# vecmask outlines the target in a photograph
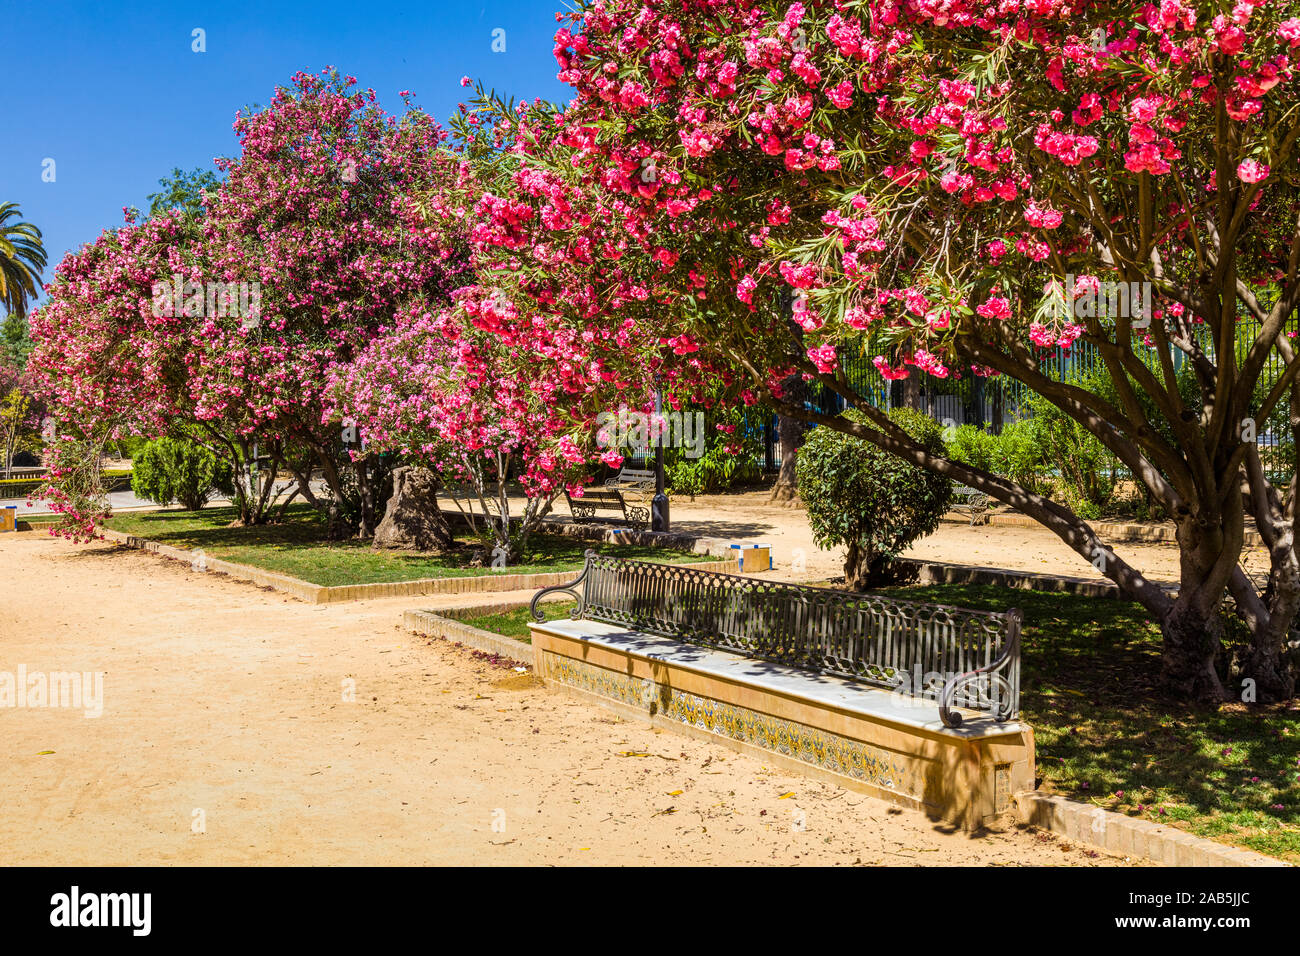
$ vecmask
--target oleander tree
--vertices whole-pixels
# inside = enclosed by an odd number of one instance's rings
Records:
[[[207,317],[197,331],[191,380],[216,412],[225,401],[240,405],[257,424],[271,424],[290,441],[311,451],[331,492],[330,521],[340,535],[344,457],[340,420],[327,416],[324,391],[332,369],[350,362],[409,300],[445,301],[464,267],[462,223],[444,215],[435,221],[423,203],[431,197],[434,205],[461,173],[462,162],[445,145],[448,133],[424,111],[412,108],[396,118],[378,108],[374,91],[352,90],[357,81],[328,68],[319,75],[297,73],[264,110],[238,114],[234,126],[242,147],[239,157],[217,162],[225,177],[203,220],[203,244],[213,275],[224,282],[258,282],[260,289],[260,317],[252,328],[243,316]],[[377,522],[367,460],[353,462],[360,493],[360,536],[370,536]]]
[[[514,349],[466,320],[487,307],[484,290],[471,286],[457,291],[453,305],[434,312],[415,306],[400,316],[392,329],[374,339],[351,363],[335,368],[330,383],[331,415],[362,425],[368,454],[391,453],[404,461],[429,467],[470,526],[512,564],[528,553],[528,543],[559,493],[567,488],[576,493],[587,466],[590,450],[580,446],[582,417],[573,403],[550,401],[538,376],[512,374]],[[526,497],[522,511],[514,513],[508,492],[515,481]]]
[[[731,375],[743,400],[765,400],[782,414],[855,435],[913,463],[966,483],[1036,519],[1147,609],[1162,626],[1166,681],[1188,699],[1224,699],[1230,679],[1248,678],[1261,700],[1294,695],[1298,646],[1290,631],[1300,604],[1294,461],[1280,482],[1262,466],[1255,427],[1282,405],[1300,430],[1293,335],[1300,292],[1299,127],[1294,60],[1300,53],[1300,16],[1283,0],[1133,2],[1129,0],[903,0],[788,3],[771,0],[590,0],[578,3],[555,37],[560,75],[577,93],[520,171],[580,189],[627,246],[592,244],[548,195],[538,215],[554,219],[545,250],[561,262],[591,260],[599,291],[616,262],[646,285],[644,300],[598,299],[584,324],[603,343],[628,321],[655,332],[665,365]],[[1021,381],[1097,438],[1175,519],[1180,553],[1179,587],[1173,594],[1128,563],[1070,508],[998,475],[949,460],[912,440],[849,383],[841,358],[864,349],[885,378],[999,376]],[[1044,359],[1079,341],[1096,347],[1118,401],[1049,375]],[[868,421],[819,412],[787,394],[790,378],[822,384]],[[1253,578],[1241,567],[1248,520],[1268,545],[1269,572]],[[1149,284],[1151,313],[1106,300],[1104,283]],[[1229,614],[1249,632],[1230,669],[1225,644]],[[521,288],[548,289],[544,263],[522,262]],[[1179,386],[1185,366],[1196,380],[1192,399]],[[487,210],[502,229],[507,215]]]
[[[24,443],[35,440],[38,436],[45,410],[32,377],[26,370],[0,356],[0,477],[11,478],[14,455],[21,450]]]
[[[150,437],[181,432],[202,442],[232,466],[241,521],[266,521],[276,472],[282,463],[299,475],[300,492],[313,501],[307,477],[316,466],[332,492],[326,503],[333,532],[372,534],[375,518],[366,460],[350,463],[342,442],[342,421],[328,417],[323,393],[333,367],[349,363],[409,300],[444,302],[464,264],[462,226],[449,217],[430,223],[426,199],[459,176],[462,164],[445,145],[447,134],[424,112],[410,107],[398,118],[379,110],[373,91],[354,91],[355,80],[328,69],[318,76],[300,73],[262,110],[236,115],[240,155],[217,163],[226,177],[195,200],[185,180],[167,209],[138,224],[131,210],[123,227],[109,231],[59,264],[47,305],[33,318],[34,365],[65,432],[91,455],[119,430]],[[361,492],[360,529],[342,528],[343,469],[353,466]],[[68,514],[73,535],[93,534],[95,510]],[[68,500],[96,505],[95,495],[78,494]],[[160,286],[181,290],[174,302]],[[96,473],[67,466],[71,475]]]

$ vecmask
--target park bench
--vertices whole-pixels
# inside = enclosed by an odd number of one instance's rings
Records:
[[[682,566],[621,559],[588,550],[582,574],[573,582],[540,590],[531,601],[533,618],[542,621],[537,602],[547,593],[566,593],[577,601],[570,617],[575,621],[609,625],[786,666],[806,673],[830,675],[893,691],[905,685],[912,696],[935,701],[944,727],[960,727],[963,718],[957,707],[982,712],[1001,723],[1017,717],[1019,706],[1019,655],[1020,611],[983,612],[705,571]]]
[[[952,510],[963,512],[968,514],[971,526],[988,523],[992,500],[987,494],[965,485],[956,485],[953,491],[954,503],[950,506]]]
[[[582,496],[578,498],[572,497],[566,489],[565,495],[572,515],[576,522],[584,524],[597,519],[600,512],[607,512],[616,518],[620,516],[625,523],[639,530],[643,529],[649,525],[649,507],[630,506],[620,491],[608,488],[584,488]]]
[[[717,740],[772,764],[829,775],[837,782],[974,831],[1013,809],[1015,793],[1034,789],[1033,729],[1018,720],[1020,612],[988,613],[705,571],[691,567],[626,560],[588,551],[582,573],[574,581],[540,590],[533,598],[530,628],[535,676],[619,713],[667,729]],[[543,620],[538,601],[564,593],[576,602],[567,619]]]
[[[617,476],[606,480],[605,487],[620,494],[631,509],[648,521],[651,510],[652,500],[656,492],[656,476],[653,470],[623,467]]]
[[[631,492],[641,495],[647,494],[653,495],[655,491],[656,477],[653,470],[627,468],[623,467],[617,476],[606,480],[605,484],[606,488],[619,491],[624,494]]]

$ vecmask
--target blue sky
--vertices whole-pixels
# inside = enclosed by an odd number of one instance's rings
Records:
[[[562,0],[496,0],[460,3],[319,0],[315,2],[66,2],[59,0],[6,3],[0,55],[9,89],[5,106],[8,134],[0,154],[0,200],[19,203],[24,218],[42,229],[51,264],[43,277],[48,282],[64,253],[94,239],[106,227],[120,225],[125,204],[147,209],[147,196],[173,168],[211,167],[213,158],[238,152],[231,126],[237,108],[269,102],[275,88],[299,70],[317,72],[330,64],[377,92],[380,104],[390,111],[401,110],[398,90],[412,90],[418,103],[444,120],[468,92],[458,85],[466,74],[508,96],[568,100],[569,90],[557,81],[552,41]],[[206,32],[206,53],[192,51],[194,28]],[[493,30],[504,30],[505,52],[492,52]],[[54,159],[54,182],[41,180],[46,159]]]

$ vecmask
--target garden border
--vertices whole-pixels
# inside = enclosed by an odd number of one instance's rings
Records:
[[[1166,866],[1207,867],[1234,867],[1239,866],[1288,867],[1292,865],[1274,857],[1200,837],[1174,827],[1114,812],[1106,809],[1038,791],[1023,791],[1014,795],[1017,815],[1021,822],[1114,855],[1138,857]]]
[[[320,586],[294,577],[205,555],[204,560],[206,570],[224,573],[233,578],[286,593],[310,604],[325,604],[377,598],[539,589],[563,584],[572,579],[577,569],[524,574],[490,573],[476,576],[418,579],[407,581],[334,586]],[[101,527],[96,530],[107,540],[175,560],[193,564],[196,552]],[[734,562],[716,561],[690,565],[707,570],[730,571]]]
[[[498,604],[460,607],[434,610],[411,609],[403,612],[403,628],[421,635],[442,638],[506,658],[532,669],[532,650],[530,645],[509,637],[468,625],[457,619],[461,616],[476,616],[503,613],[530,606],[528,602],[504,602]]]
[[[1098,536],[1117,542],[1176,543],[1177,530],[1171,523],[1145,524],[1104,521],[1089,521],[1090,526]],[[1043,528],[1042,524],[1031,517],[1016,513],[995,513],[987,516],[986,526]],[[1244,534],[1244,545],[1254,547],[1266,547],[1258,532],[1246,530]],[[966,522],[966,516],[952,517],[945,515],[943,521]]]

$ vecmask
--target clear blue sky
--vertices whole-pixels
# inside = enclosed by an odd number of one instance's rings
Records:
[[[146,197],[173,168],[211,167],[213,158],[238,152],[231,126],[237,108],[266,102],[297,70],[317,72],[331,64],[377,92],[381,106],[399,112],[398,90],[411,90],[420,104],[444,121],[468,92],[458,85],[465,74],[506,95],[568,101],[569,90],[557,81],[552,41],[562,0],[494,0],[459,3],[319,0],[315,2],[100,2],[53,0],[15,0],[4,5],[0,58],[7,86],[4,109],[7,132],[0,154],[0,200],[19,203],[24,219],[42,229],[50,261],[45,282],[64,253],[94,239],[103,228],[121,224],[123,205],[147,208]],[[194,28],[206,30],[206,53],[192,52]],[[493,30],[505,30],[505,52],[492,52]],[[42,182],[43,161],[55,160],[55,182]]]

